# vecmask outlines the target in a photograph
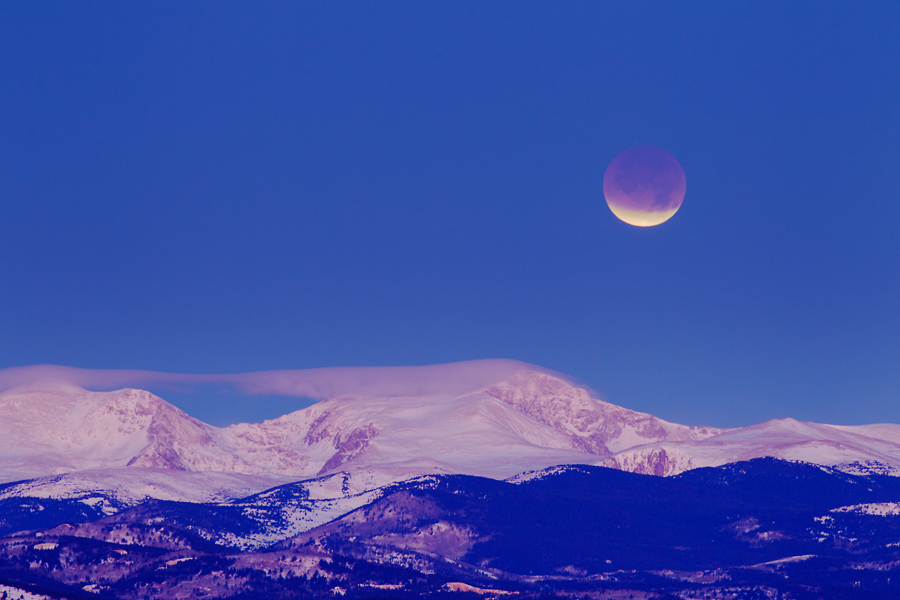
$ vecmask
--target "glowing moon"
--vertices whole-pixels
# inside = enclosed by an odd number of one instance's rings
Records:
[[[653,146],[642,146],[625,150],[613,159],[606,170],[603,182],[603,192],[610,210],[621,220],[635,226],[646,227],[660,224],[671,218],[680,208],[686,192],[686,179],[682,167],[674,157],[664,150]]]

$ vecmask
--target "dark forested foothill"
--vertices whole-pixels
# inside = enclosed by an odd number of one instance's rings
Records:
[[[510,482],[461,475],[425,478],[390,486],[371,502],[312,529],[287,537],[275,535],[296,514],[307,514],[309,499],[293,484],[222,505],[151,501],[109,516],[78,507],[79,501],[21,499],[5,504],[6,537],[0,538],[0,584],[54,598],[401,598],[565,597],[570,598],[792,598],[897,598],[900,588],[900,479],[880,475],[858,476],[808,464],[761,459],[664,478],[589,466],[562,467]]]

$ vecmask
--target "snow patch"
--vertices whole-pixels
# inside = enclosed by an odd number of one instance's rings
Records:
[[[861,514],[877,516],[896,516],[900,515],[900,503],[896,502],[882,502],[880,503],[868,503],[846,506],[833,509],[829,512],[836,513],[846,513]]]

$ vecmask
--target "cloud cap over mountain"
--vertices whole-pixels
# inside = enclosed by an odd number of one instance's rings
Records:
[[[139,370],[111,369],[86,369],[56,365],[38,365],[0,369],[0,392],[13,388],[68,384],[94,390],[110,390],[125,387],[157,387],[184,390],[207,386],[227,386],[235,392],[253,395],[276,395],[313,398],[318,400],[341,396],[393,397],[464,393],[501,381],[522,370],[542,372],[568,380],[572,379],[548,369],[510,359],[487,359],[423,366],[377,367],[343,367],[266,371],[230,374],[186,374]]]

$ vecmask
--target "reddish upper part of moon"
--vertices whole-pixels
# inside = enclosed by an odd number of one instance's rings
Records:
[[[672,217],[680,208],[686,192],[686,179],[682,167],[670,153],[653,146],[642,146],[625,150],[613,159],[606,170],[603,182],[603,192],[609,207],[616,217],[629,224],[644,227],[660,224]]]

